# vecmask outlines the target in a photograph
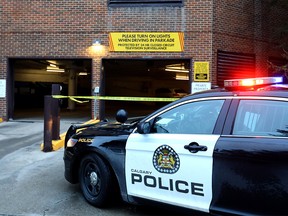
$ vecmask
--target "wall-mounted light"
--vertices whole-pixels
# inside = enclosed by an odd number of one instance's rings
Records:
[[[92,42],[91,46],[89,46],[88,51],[89,52],[91,52],[91,54],[95,54],[100,55],[104,53],[104,47],[106,46],[103,46],[101,40],[99,39],[94,39]]]
[[[94,41],[93,39],[92,46],[100,46],[101,44],[101,40],[97,39],[95,39]]]

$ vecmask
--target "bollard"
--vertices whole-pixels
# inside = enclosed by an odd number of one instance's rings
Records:
[[[53,99],[52,96],[45,96],[44,99],[44,144],[43,151],[45,152],[49,152],[53,150],[52,145],[52,125],[53,121],[51,112],[52,100]]]
[[[52,98],[51,110],[52,120],[52,140],[59,140],[60,138],[60,107],[59,100],[54,98]],[[58,84],[52,84],[52,95],[60,95],[61,90],[61,86]]]

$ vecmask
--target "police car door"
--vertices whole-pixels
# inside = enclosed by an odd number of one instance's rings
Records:
[[[180,206],[208,212],[212,196],[212,154],[219,135],[213,133],[220,112],[225,100],[207,99],[183,102],[168,108],[161,112],[156,114],[145,121],[150,124],[150,132],[145,134],[141,134],[136,131],[129,136],[126,147],[126,163],[125,171],[127,188],[128,194],[133,196]]]

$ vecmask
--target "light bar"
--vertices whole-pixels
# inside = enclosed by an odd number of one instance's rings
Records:
[[[283,82],[283,78],[281,77],[261,77],[257,78],[239,79],[224,80],[224,87],[249,87],[265,85],[274,84]]]

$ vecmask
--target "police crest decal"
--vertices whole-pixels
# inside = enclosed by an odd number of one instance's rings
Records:
[[[173,174],[177,172],[179,170],[180,166],[180,159],[178,155],[174,150],[174,149],[167,145],[160,145],[155,151],[153,157],[153,165],[156,170],[161,173]]]

